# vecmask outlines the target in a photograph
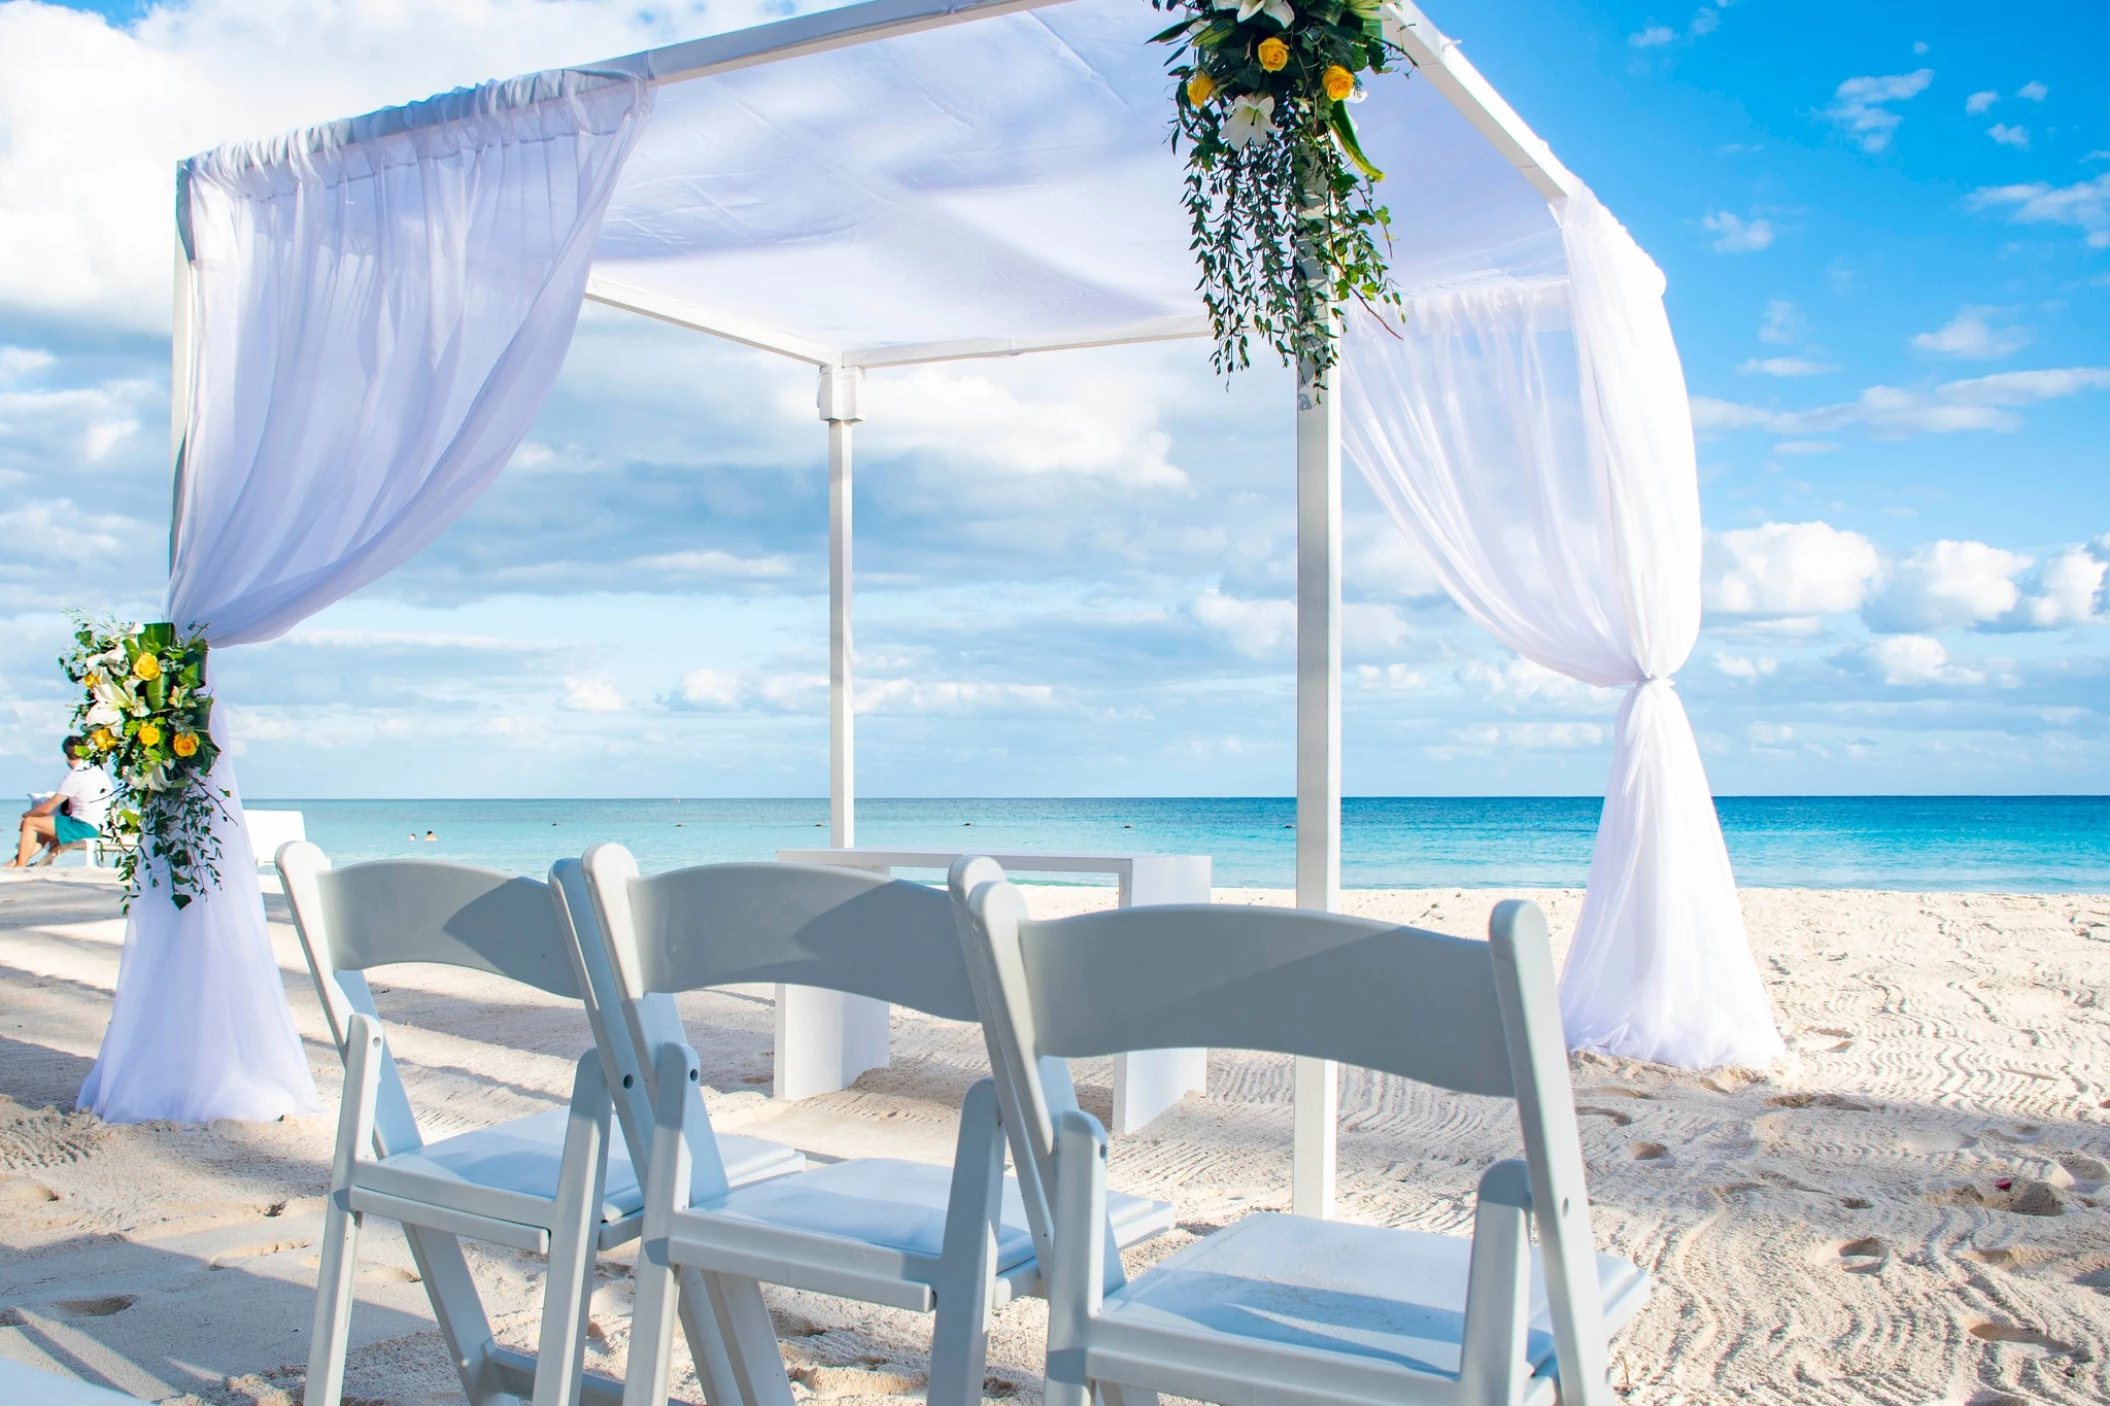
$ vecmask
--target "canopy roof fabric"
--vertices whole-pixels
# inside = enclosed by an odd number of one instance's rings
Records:
[[[596,249],[591,295],[731,331],[813,361],[876,366],[956,350],[1131,340],[1205,333],[1181,191],[1183,160],[1171,147],[1166,49],[1146,42],[1166,18],[1141,0],[1069,0],[995,14],[963,5],[976,19],[659,83],[652,120],[625,168]],[[1407,294],[1491,279],[1534,279],[1564,273],[1559,229],[1542,192],[1435,87],[1402,75],[1374,82],[1356,113],[1366,149],[1389,177],[1379,188],[1393,215],[1393,276]],[[653,78],[672,65],[709,62],[712,40],[605,64]]]

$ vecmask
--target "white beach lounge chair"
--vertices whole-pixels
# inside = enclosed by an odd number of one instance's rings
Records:
[[[995,1060],[1007,1071],[1006,1124],[1032,1146],[1019,1159],[1053,1166],[1046,1406],[1087,1406],[1093,1394],[1161,1392],[1239,1406],[1400,1406],[1404,1404],[1608,1406],[1608,1335],[1637,1311],[1649,1292],[1646,1273],[1624,1260],[1596,1254],[1543,915],[1532,903],[1500,903],[1486,944],[1360,919],[1295,910],[1194,906],[1129,909],[1050,922],[1027,921],[1023,899],[991,860],[956,863],[950,881]],[[1045,1071],[1057,1060],[1163,1046],[1257,1049],[1357,1064],[1459,1092],[1515,1099],[1527,1158],[1494,1163],[1481,1177],[1471,1239],[1287,1215],[1254,1214],[1186,1248],[1129,1282],[1104,1236],[1106,1137],[1099,1124],[1048,1089]]]
[[[699,1270],[734,1357],[730,1367],[746,1406],[789,1406],[790,1393],[757,1280],[936,1315],[927,1399],[931,1406],[969,1406],[980,1401],[989,1312],[1018,1295],[1040,1291],[1041,1275],[1018,1186],[1003,1176],[1003,1134],[993,1082],[981,1079],[967,1091],[953,1168],[889,1159],[853,1159],[744,1188],[726,1184],[712,1140],[688,1135],[704,1109],[686,1090],[700,1078],[695,1053],[669,1039],[654,1050],[652,1085],[657,1126],[647,1176],[646,1230],[639,1263],[625,1406],[660,1406],[666,1398],[675,1270]],[[769,863],[702,866],[644,878],[621,846],[600,844],[585,854],[583,871],[635,1039],[644,1044],[643,1003],[649,995],[740,983],[788,983],[871,997],[947,1019],[974,1021],[977,1017],[949,899],[940,891],[841,868]],[[1171,1206],[1118,1195],[1109,1199],[1116,1242],[1129,1245],[1170,1228]]]
[[[621,1383],[581,1371],[595,1254],[639,1235],[644,1195],[625,1142],[608,1147],[609,1091],[598,1052],[582,1055],[568,1106],[427,1144],[422,1140],[363,975],[369,968],[398,963],[432,963],[487,971],[562,997],[579,998],[570,934],[548,887],[535,880],[427,860],[384,861],[333,870],[320,849],[303,842],[282,846],[275,860],[346,1074],[322,1249],[306,1401],[335,1405],[342,1390],[360,1223],[369,1211],[400,1221],[469,1400],[478,1406],[515,1395],[545,1404],[620,1400]],[[533,1356],[497,1345],[458,1242],[463,1236],[549,1256],[539,1354]],[[721,1149],[729,1179],[741,1184],[800,1169],[805,1159],[791,1149],[753,1139],[727,1137]]]

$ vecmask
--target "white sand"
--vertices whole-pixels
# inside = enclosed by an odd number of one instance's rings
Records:
[[[1615,1376],[1632,1401],[2103,1402],[2110,1389],[2110,898],[1755,891],[1744,895],[1755,947],[1795,1054],[1778,1070],[1699,1077],[1590,1057],[1574,1062],[1599,1242],[1654,1271],[1655,1299],[1614,1344]],[[108,887],[75,878],[0,884],[0,1354],[162,1401],[298,1401],[332,1118],[254,1125],[107,1127],[68,1108],[106,1021],[122,926]],[[984,1067],[977,1031],[896,1014],[895,1065],[842,1094],[783,1109],[766,1101],[770,1013],[764,993],[737,991],[685,1002],[721,1126],[758,1131],[828,1156],[875,1152],[946,1161],[958,1098]],[[379,997],[428,1137],[557,1105],[586,1036],[583,1018],[562,1003],[477,977],[404,971]],[[1288,1063],[1277,1057],[1216,1054],[1208,1091],[1114,1148],[1115,1184],[1176,1200],[1185,1229],[1145,1252],[1152,1259],[1197,1232],[1288,1199]],[[1462,1232],[1479,1168],[1516,1147],[1502,1106],[1350,1072],[1342,1096],[1340,1214],[1353,1219]],[[922,1382],[928,1320],[803,1295],[773,1294],[801,1398],[913,1397]],[[399,1237],[378,1225],[368,1236],[348,1402],[457,1402],[460,1398]],[[499,1250],[473,1256],[502,1337],[531,1347],[540,1292],[537,1262]],[[1029,1301],[1002,1311],[992,1349],[991,1395],[1037,1400],[1043,1307]],[[1460,933],[1480,932],[1494,892],[1358,892],[1350,908]],[[334,1109],[339,1069],[289,930],[273,932],[317,1080]],[[627,1336],[628,1280],[612,1273],[598,1295],[589,1365],[620,1375]],[[1106,1116],[1106,1068],[1082,1065],[1081,1096]],[[1578,908],[1573,891],[1535,894],[1563,933]],[[1085,890],[1040,890],[1043,912],[1104,900]],[[1224,901],[1284,901],[1282,894],[1223,893]]]

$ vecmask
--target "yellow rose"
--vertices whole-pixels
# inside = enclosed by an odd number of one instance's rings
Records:
[[[106,727],[97,729],[92,735],[90,741],[95,748],[101,751],[107,751],[113,749],[117,743],[113,734]]]
[[[162,733],[158,726],[151,723],[145,723],[140,726],[136,734],[137,740],[143,745],[150,747],[158,745],[162,739]]]
[[[1186,94],[1189,101],[1195,107],[1202,107],[1214,96],[1218,88],[1217,82],[1207,73],[1197,72],[1189,80],[1186,86]]]
[[[198,751],[198,742],[196,736],[185,733],[176,736],[172,745],[176,756],[187,758],[192,756]]]
[[[135,676],[144,681],[151,681],[159,677],[162,672],[156,656],[151,653],[143,653],[138,656],[133,665],[132,671]]]
[[[1328,68],[1321,77],[1326,95],[1335,102],[1345,101],[1351,96],[1355,88],[1354,76],[1342,66],[1335,65]]]
[[[1265,71],[1277,72],[1283,69],[1289,61],[1290,51],[1285,42],[1276,37],[1270,37],[1261,41],[1256,49],[1256,57]]]

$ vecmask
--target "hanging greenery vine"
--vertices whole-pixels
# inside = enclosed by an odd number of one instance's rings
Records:
[[[1202,293],[1215,335],[1214,365],[1220,374],[1249,366],[1248,332],[1257,332],[1289,363],[1323,372],[1335,363],[1332,310],[1349,299],[1397,303],[1378,244],[1388,229],[1388,211],[1374,201],[1373,185],[1384,177],[1363,154],[1348,107],[1362,96],[1362,74],[1385,72],[1397,50],[1384,36],[1376,0],[1153,0],[1154,7],[1184,16],[1152,40],[1175,47],[1168,68],[1177,80],[1175,146],[1188,145],[1186,192]]]
[[[209,777],[218,753],[209,729],[212,702],[205,676],[208,644],[200,634],[182,638],[171,624],[124,625],[76,618],[75,646],[59,660],[68,677],[84,689],[74,711],[74,729],[85,741],[84,757],[110,771],[117,796],[105,824],[122,851],[119,867],[129,901],[141,891],[141,865],[146,865],[145,884],[157,888],[165,877],[178,910],[218,880],[219,843],[211,823],[228,793],[212,786]]]

